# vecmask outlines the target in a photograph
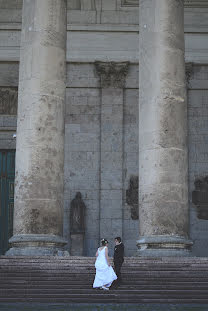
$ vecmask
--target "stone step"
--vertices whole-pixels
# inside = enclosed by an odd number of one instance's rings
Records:
[[[42,295],[40,296],[49,295],[67,295],[71,296],[79,294],[82,295],[98,295],[102,294],[100,289],[93,289],[92,287],[87,289],[85,288],[81,288],[77,289],[73,288],[49,288],[51,289],[45,288],[32,288],[28,287],[23,289],[21,288],[10,288],[10,290],[6,289],[1,289],[0,297],[9,297],[20,296],[23,294],[28,296],[33,295]],[[111,289],[108,292],[109,295],[118,295],[123,296],[128,295],[144,295],[144,294],[153,296],[156,295],[176,295],[182,297],[187,295],[196,296],[203,296],[208,294],[207,289],[200,288],[190,289],[177,289],[179,288],[167,289],[167,288],[162,290],[159,288],[151,289],[149,288],[125,289],[120,288],[116,290]]]
[[[91,286],[95,278],[91,278],[91,279],[87,281],[77,280],[60,280],[62,279],[57,280],[33,279],[21,279],[1,280],[1,282],[0,287],[4,284],[8,286],[12,286],[14,284],[19,284],[17,285],[25,284],[33,286],[31,285],[36,285],[38,284],[43,286],[48,285],[56,285],[60,286],[61,284],[69,286],[73,285],[74,286]],[[201,285],[199,284],[204,284],[204,285],[208,284],[208,280],[203,281],[199,279],[200,280],[191,280],[191,282],[186,280],[177,280],[179,279],[174,280],[164,279],[166,280],[156,279],[152,279],[148,280],[144,279],[145,280],[136,280],[135,282],[131,282],[127,280],[126,279],[123,283],[124,285],[129,287],[130,286],[132,287],[146,285],[150,286],[153,285],[166,286],[170,285],[181,286],[185,286],[192,285],[196,287]]]
[[[173,291],[171,290],[178,290],[182,291],[184,290],[189,291],[193,291],[195,292],[197,290],[202,291],[206,291],[206,295],[208,292],[208,286],[185,286],[165,285],[155,286],[150,284],[145,286],[144,285],[138,286],[121,286],[116,290],[116,294],[117,294],[121,295],[122,293],[126,294],[127,292],[132,293],[140,292],[144,290],[154,291],[156,290],[160,291],[167,290]],[[71,286],[59,286],[58,289],[63,291],[68,290],[72,293],[79,293],[80,290],[86,293],[91,293],[91,291],[95,289],[92,288],[92,284],[85,285],[73,286],[71,283]],[[48,286],[40,286],[28,285],[27,287],[18,285],[18,289],[28,293],[28,290],[42,290],[40,291],[49,290],[51,294],[52,292],[57,290],[57,286],[50,286],[50,284],[46,285]],[[9,288],[1,286],[1,288],[0,286],[1,292],[0,296],[5,292],[7,293]],[[10,286],[9,291],[16,291],[17,287],[15,287]]]
[[[38,265],[17,265],[5,266],[1,265],[1,261],[0,263],[0,271],[12,271],[18,268],[18,270],[27,270],[25,271],[32,270],[51,270],[49,271],[55,270],[59,270],[65,272],[65,271],[82,270],[94,271],[95,269],[94,265],[90,266],[88,265],[76,266],[70,265],[66,266],[54,265],[45,265],[43,264],[38,266]],[[146,271],[198,271],[203,271],[208,272],[208,264],[205,266],[177,266],[150,266],[152,267],[144,266],[129,266],[123,265],[121,269],[125,272],[129,272],[130,271],[133,273],[139,271],[137,272]]]
[[[194,278],[200,277],[201,278],[207,278],[208,276],[208,271],[153,271],[137,271],[133,273],[131,272],[133,271],[125,271],[121,270],[121,272],[124,278],[131,278],[133,279],[141,277],[149,278],[153,277],[157,278],[160,277],[164,278],[168,277],[173,278],[177,277]],[[25,276],[23,277],[32,276],[38,276],[57,277],[62,276],[74,278],[72,277],[78,277],[81,275],[85,278],[95,275],[96,271],[95,270],[89,271],[77,271],[75,270],[62,272],[64,271],[56,270],[52,271],[48,270],[44,271],[36,270],[30,271],[32,270],[28,271],[13,271],[5,272],[7,271],[1,272],[0,270],[0,278],[9,277],[14,277],[14,276],[18,277]]]
[[[5,267],[1,266],[1,262],[0,264],[0,272],[5,272],[7,273],[15,271],[25,272],[30,271],[40,271],[40,273],[42,269],[44,271],[54,272],[58,270],[59,271],[64,273],[74,271],[82,271],[91,272],[95,271],[95,267],[94,266],[90,267],[86,265],[87,266],[79,266],[61,267],[60,265],[56,267],[52,266],[43,266],[45,265],[37,266],[15,266]],[[179,272],[188,272],[186,271],[198,272],[202,273],[203,272],[208,273],[208,267],[197,268],[197,267],[166,267],[165,268],[155,267],[147,268],[149,267],[130,267],[122,266],[122,271],[125,273],[130,273],[134,274],[136,272],[140,273],[143,272],[145,273],[150,272],[154,272],[156,273],[161,271],[162,272],[174,272],[172,273]]]
[[[75,266],[71,265],[66,266],[54,265],[44,265],[44,264],[37,266],[39,265],[25,265],[17,266],[19,265],[5,266],[1,265],[1,261],[0,264],[0,271],[10,271],[14,270],[18,268],[18,270],[26,270],[26,271],[31,269],[34,270],[34,269],[39,270],[57,270],[57,269],[64,272],[70,270],[87,270],[91,271],[95,270],[95,266],[93,264],[92,266],[86,265]],[[127,272],[130,271],[134,272],[145,271],[200,271],[204,271],[208,272],[208,264],[205,266],[177,266],[154,266],[150,267],[146,266],[128,266],[124,265],[122,266],[122,270]]]
[[[84,303],[91,304],[107,304],[105,303],[112,304],[124,304],[128,303],[133,304],[154,304],[152,303],[159,304],[208,304],[208,299],[195,298],[189,299],[191,298],[179,298],[177,299],[173,298],[169,299],[165,298],[166,299],[160,298],[154,298],[154,299],[142,297],[138,300],[132,298],[130,299],[124,299],[120,298],[114,299],[106,299],[106,297],[103,297],[103,299],[97,299],[93,301],[94,302],[88,300],[90,299],[72,298],[69,299],[65,298],[55,298],[51,297],[50,299],[46,298],[27,298],[29,299],[23,298],[2,298],[0,302],[6,304],[26,303],[31,303],[35,304],[35,303],[39,304],[44,303],[48,304],[50,301],[50,304],[66,304],[75,303],[80,304]]]
[[[15,298],[21,298],[25,297],[30,298],[48,298],[52,297],[57,298],[74,298],[78,297],[83,298],[89,298],[92,300],[95,298],[103,298],[104,295],[110,298],[115,298],[122,297],[123,299],[128,297],[129,298],[140,299],[138,298],[143,297],[160,298],[158,297],[165,298],[196,298],[203,298],[208,299],[207,295],[207,291],[198,290],[198,291],[191,290],[187,291],[183,290],[184,291],[174,290],[144,290],[120,291],[116,291],[110,290],[108,291],[92,289],[91,291],[89,290],[57,290],[59,289],[53,290],[29,290],[31,289],[21,290],[17,289],[13,291],[6,291],[0,293],[0,299],[8,297]]]
[[[75,266],[71,265],[62,265],[58,264],[54,265],[55,264],[49,264],[45,265],[43,264],[39,265],[35,265],[27,263],[29,264],[25,265],[22,265],[24,264],[18,265],[1,265],[0,267],[0,271],[6,270],[4,271],[12,270],[16,269],[18,266],[18,269],[35,269],[35,268],[40,270],[44,269],[45,270],[56,270],[58,269],[63,271],[68,270],[80,269],[85,270],[85,269],[90,270],[94,270],[96,266],[92,265],[79,265]],[[145,265],[131,266],[123,265],[122,268],[125,271],[142,271],[146,270],[151,271],[158,271],[156,270],[165,271],[170,271],[168,270],[176,271],[174,270],[181,271],[193,270],[202,271],[208,271],[208,264],[204,265],[206,264],[198,266],[194,265],[189,265],[185,266],[185,265],[178,266],[174,265],[170,266],[160,265],[162,266],[156,265],[154,265],[150,267],[147,265],[143,266]]]
[[[24,292],[23,295],[9,296],[0,298],[0,303],[7,302],[21,302],[19,301],[26,302],[28,301],[33,302],[39,302],[39,303],[43,302],[58,303],[56,302],[66,303],[64,302],[70,303],[74,302],[81,303],[111,303],[109,302],[116,303],[140,303],[145,301],[149,303],[152,301],[170,303],[170,301],[173,303],[178,303],[182,301],[186,301],[189,303],[207,303],[208,301],[207,295],[194,295],[190,294],[186,295],[180,295],[180,293],[174,295],[169,293],[165,294],[161,293],[156,295],[151,293],[147,294],[143,294],[137,295],[134,294],[130,295],[117,295],[105,293],[101,292],[103,293],[98,294],[92,293],[94,294],[76,294],[70,295],[52,294],[54,295],[48,294],[42,295],[40,294],[28,295]]]
[[[65,279],[59,278],[60,279],[43,278],[39,278],[37,277],[33,279],[29,278],[13,279],[12,278],[8,279],[4,278],[6,279],[1,280],[1,283],[12,284],[11,282],[22,283],[24,282],[28,284],[33,284],[33,282],[37,282],[42,285],[42,282],[47,282],[51,284],[56,284],[62,282],[60,281],[67,282],[67,284],[74,284],[72,283],[79,285],[90,285],[94,282],[94,277],[84,280],[80,278],[74,279],[75,280],[71,279],[63,278]],[[123,284],[128,286],[132,286],[134,285],[136,286],[148,284],[149,285],[154,284],[152,285],[161,284],[177,284],[187,282],[185,283],[193,284],[191,283],[197,284],[202,281],[201,279],[193,279],[189,278],[173,279],[165,278],[167,279],[152,279],[154,278],[144,280],[144,279],[140,280],[136,279],[134,280],[128,279],[124,279],[123,277]],[[207,283],[207,277],[204,281]]]
[[[35,282],[30,280],[26,281],[25,280],[21,280],[9,282],[1,282],[0,288],[13,288],[11,287],[20,288],[33,288],[37,287],[46,288],[50,287],[51,288],[57,288],[55,287],[62,288],[92,288],[92,285],[94,280],[92,279],[87,282],[77,281],[79,282],[64,283],[53,281],[55,282],[47,281],[43,282],[39,280]],[[201,283],[197,282],[170,282],[168,281],[164,282],[160,280],[158,282],[154,282],[150,281],[142,282],[123,282],[122,288],[128,289],[129,288],[133,289],[140,288],[162,288],[160,287],[169,288],[167,287],[174,288],[188,288],[192,289],[203,288],[207,288],[208,284],[208,282]]]
[[[207,292],[208,286],[206,285],[205,287],[201,286],[183,286],[185,287],[172,285],[166,286],[167,285],[156,286],[150,285],[143,286],[145,285],[137,286],[121,286],[117,289],[110,289],[110,294],[123,295],[129,294],[152,293],[158,293],[175,292],[180,293],[181,296],[184,293],[193,293],[193,295],[197,294],[206,294],[207,296],[208,290]],[[92,283],[84,286],[80,286],[82,285],[76,287],[71,284],[71,286],[52,286],[51,287],[49,283],[48,286],[36,286],[32,285],[15,287],[10,286],[8,292],[8,289],[4,287],[1,288],[0,296],[11,295],[21,293],[40,293],[38,292],[45,293],[61,293],[70,294],[70,295],[75,293],[90,294],[94,293],[96,289],[92,289]]]
[[[74,303],[72,302],[101,303],[135,303],[144,302],[177,303],[193,302],[208,303],[208,259],[182,258],[175,260],[166,259],[127,258],[122,268],[123,285],[116,290],[105,291],[92,289],[92,284],[94,280],[95,272],[94,263],[96,258],[82,258],[76,257],[77,260],[71,257],[63,258],[42,257],[38,258],[10,258],[0,257],[0,302],[24,302],[29,301],[34,302]]]
[[[39,263],[44,262],[42,263],[50,262],[65,262],[82,263],[80,262],[87,263],[91,263],[95,261],[95,257],[76,257],[72,256],[66,257],[46,257],[48,256],[42,257],[14,257],[0,256],[0,262],[37,262]],[[171,263],[169,264],[178,263],[194,263],[198,264],[203,263],[208,263],[208,258],[206,257],[168,257],[158,258],[130,257],[125,257],[123,261],[129,264],[130,263],[142,263],[146,264],[147,263]]]
[[[71,282],[72,283],[66,282],[51,282],[35,281],[37,282],[32,281],[28,281],[22,280],[21,283],[18,279],[18,281],[14,281],[5,283],[6,282],[1,282],[0,288],[33,288],[37,287],[42,288],[76,288],[92,288],[93,280],[92,281],[92,282]],[[147,281],[145,282],[136,282],[130,283],[124,282],[121,288],[127,289],[132,288],[130,289],[143,288],[177,288],[185,288],[189,289],[196,288],[207,288],[208,284],[208,282],[203,283],[201,282],[167,282],[169,281],[164,282],[159,280],[158,282]]]

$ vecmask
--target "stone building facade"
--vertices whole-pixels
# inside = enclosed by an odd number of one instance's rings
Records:
[[[109,239],[111,252],[114,236],[121,236],[125,244],[125,255],[185,255],[190,247],[192,256],[208,256],[208,204],[206,182],[208,169],[208,0],[140,0],[140,6],[137,0],[25,0],[22,8],[22,0],[0,0],[0,151],[16,150],[16,179],[13,235],[9,254],[51,254],[51,249],[64,249],[70,252],[70,205],[77,192],[81,193],[86,207],[85,216],[84,251],[85,256],[93,256],[102,237]],[[185,64],[184,59],[184,32],[185,36]],[[13,137],[17,128],[17,140]]]

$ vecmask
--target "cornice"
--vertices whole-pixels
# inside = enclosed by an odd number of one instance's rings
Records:
[[[201,8],[205,7],[208,8],[208,0],[184,0],[184,6],[188,8],[190,7],[190,8],[194,7],[192,8]],[[130,6],[128,7],[135,6],[139,6],[139,0],[122,0],[122,6]]]
[[[194,8],[208,7],[208,0],[185,0],[184,2],[184,6],[187,7],[196,7]]]

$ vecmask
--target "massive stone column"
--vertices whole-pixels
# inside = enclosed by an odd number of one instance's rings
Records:
[[[182,0],[140,0],[140,41],[139,64],[140,71],[139,100],[139,193],[140,208],[139,212],[140,238],[138,242],[138,255],[143,256],[167,256],[171,255],[182,256],[188,254],[191,243],[188,239],[189,223],[188,200],[188,182],[187,131],[187,111],[184,53],[184,5]]]
[[[12,247],[6,255],[54,255],[66,244],[62,237],[63,199],[63,176],[64,154],[64,124],[66,61],[66,0],[23,0],[23,17],[21,43],[19,89],[17,135],[16,158],[16,176],[14,218],[14,235],[10,241]]]
[[[123,100],[124,100],[123,96],[126,76],[128,71],[128,63],[126,62],[117,63],[113,62],[97,62],[96,65],[97,71],[100,76],[101,86],[101,138],[100,149],[100,238],[108,238],[111,248],[114,244],[114,239],[117,235],[122,237],[123,213]]]

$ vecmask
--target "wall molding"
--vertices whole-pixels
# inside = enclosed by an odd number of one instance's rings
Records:
[[[206,7],[208,8],[208,1],[206,0],[185,0],[184,2],[185,7],[193,7],[197,8]],[[139,0],[122,0],[122,6],[139,6]]]

